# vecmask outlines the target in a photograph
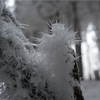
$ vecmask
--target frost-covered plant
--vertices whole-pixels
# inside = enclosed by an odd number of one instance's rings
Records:
[[[51,90],[49,89],[49,85],[47,80],[44,77],[42,73],[39,69],[35,63],[34,57],[35,51],[33,47],[33,44],[29,42],[18,27],[12,23],[8,23],[2,20],[0,20],[0,57],[0,80],[2,83],[3,81],[5,85],[4,89],[2,93],[0,93],[0,99],[15,100],[55,100],[55,97]]]
[[[82,94],[81,92],[78,73],[78,69],[76,63],[74,53],[70,46],[71,41],[74,39],[74,35],[73,35],[65,29],[63,24],[56,23],[52,25],[52,35],[46,34],[45,34],[38,40],[39,44],[37,44],[37,48],[35,51],[33,48],[33,44],[28,41],[22,33],[20,29],[19,29],[12,23],[8,23],[1,20],[0,23],[0,31],[1,29],[0,38],[0,77],[1,75],[0,80],[4,82],[5,82],[5,92],[0,95],[0,99],[4,99],[5,98],[13,100],[67,100],[65,99],[72,100],[83,100]]]
[[[0,84],[0,100],[52,100],[83,100],[82,92],[81,91],[80,86],[80,82],[79,78],[77,65],[75,59],[74,53],[72,49],[70,48],[70,44],[74,39],[74,35],[65,28],[63,24],[57,23],[54,24],[53,23],[51,33],[52,31],[52,35],[46,34],[43,35],[38,41],[39,44],[36,45],[36,49],[33,48],[34,44],[30,43],[29,41],[23,34],[14,21],[8,16],[4,14],[2,14],[2,10],[1,9],[0,22],[0,82],[4,83]]]
[[[26,38],[22,32],[16,25],[7,15],[3,14],[4,15],[0,15],[0,100],[38,100],[54,100],[54,94],[50,91],[48,83],[45,79],[41,72],[37,67],[35,64],[34,59],[34,55],[35,51],[33,47],[33,44],[28,41],[30,40],[26,39]],[[0,14],[2,14],[2,10],[1,12]]]
[[[78,73],[78,68],[75,56],[73,50],[71,48],[71,42],[75,41],[75,34],[73,32],[69,32],[64,26],[63,24],[58,23],[54,23],[53,25],[52,23],[51,29],[52,35],[48,34],[44,34],[43,37],[38,40],[40,44],[37,45],[37,47],[38,47],[36,51],[35,60],[36,64],[40,70],[44,73],[45,78],[48,79],[50,86],[51,90],[55,93],[56,99],[57,100],[83,100],[83,99],[80,87],[80,81]]]

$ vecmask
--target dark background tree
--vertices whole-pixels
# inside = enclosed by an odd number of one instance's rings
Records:
[[[74,17],[73,19],[73,23],[74,31],[78,33],[75,35],[78,35],[81,41],[81,33],[80,26],[80,22],[78,16],[79,18],[78,14],[77,1],[73,1],[72,4]],[[83,72],[82,63],[81,50],[81,43],[77,44],[76,45],[76,52],[77,56],[79,56],[78,62],[79,62],[80,76],[83,77]]]

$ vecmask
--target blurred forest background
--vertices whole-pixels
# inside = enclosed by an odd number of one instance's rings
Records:
[[[98,80],[100,79],[100,1],[90,1],[86,0],[84,1],[80,0],[76,1],[58,0],[6,0],[6,5],[19,21],[20,22],[23,24],[26,24],[30,26],[26,29],[23,29],[23,31],[28,39],[32,42],[34,42],[33,39],[34,41],[33,37],[39,37],[40,33],[43,32],[45,33],[49,31],[51,27],[49,25],[57,21],[58,22],[64,23],[65,25],[69,30],[77,32],[77,36],[81,39],[79,39],[80,41],[79,45],[77,45],[73,43],[72,46],[74,49],[77,55],[78,63],[79,61],[80,74],[83,79],[90,80],[90,79],[95,80],[95,79]]]

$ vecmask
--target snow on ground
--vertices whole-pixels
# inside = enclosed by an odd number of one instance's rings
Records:
[[[85,98],[85,100],[100,100],[100,81],[83,81],[82,84],[83,89],[84,87],[83,94]]]

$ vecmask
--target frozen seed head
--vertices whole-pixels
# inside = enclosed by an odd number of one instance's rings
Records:
[[[64,24],[58,23],[54,23],[53,25],[52,23],[51,30],[53,33],[64,30],[65,28],[64,29]]]

